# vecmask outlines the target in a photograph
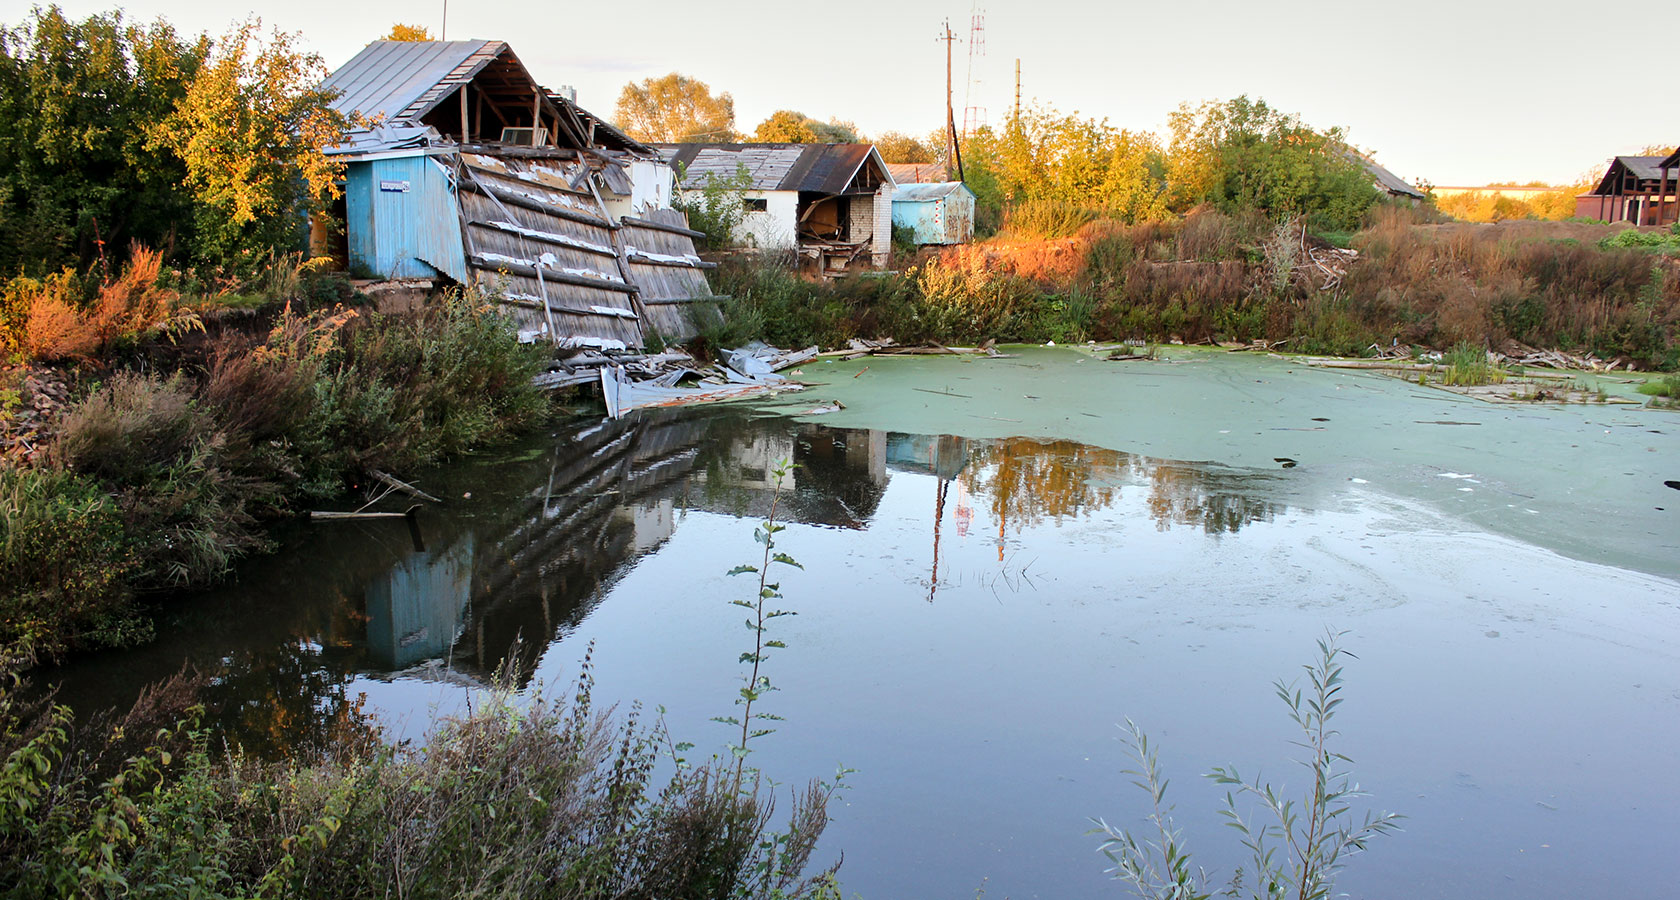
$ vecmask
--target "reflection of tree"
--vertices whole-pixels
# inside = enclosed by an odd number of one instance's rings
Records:
[[[1270,475],[1214,469],[1206,465],[1145,461],[1150,480],[1149,510],[1158,530],[1166,531],[1174,524],[1200,526],[1208,534],[1233,533],[1243,526],[1258,521],[1269,521],[1285,507],[1255,495],[1255,488]]]
[[[973,463],[960,477],[968,491],[986,498],[1001,531],[1012,523],[1018,529],[1106,508],[1118,500],[1121,480],[1149,484],[1147,506],[1158,529],[1165,530],[1176,524],[1199,526],[1209,533],[1230,533],[1254,521],[1268,521],[1284,507],[1261,496],[1261,490],[1271,474],[1224,469],[1199,463],[1168,462],[1073,442],[1014,438],[980,443],[973,449]]]
[[[989,496],[991,511],[1001,528],[1012,522],[1019,528],[1039,524],[1046,516],[1056,520],[1112,505],[1118,494],[1117,486],[1092,483],[1093,471],[1118,471],[1130,455],[1070,441],[1040,441],[1021,437],[982,443],[973,450],[973,463],[959,476],[971,494]]]

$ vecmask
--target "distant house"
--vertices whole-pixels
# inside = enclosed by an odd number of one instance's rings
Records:
[[[948,181],[950,176],[944,165],[933,163],[888,163],[887,167],[896,185],[920,183],[936,183]]]
[[[1426,195],[1416,187],[1406,182],[1372,159],[1349,149],[1347,156],[1365,168],[1372,178],[1375,187],[1392,198],[1409,202],[1414,205],[1426,199]]]
[[[688,143],[655,145],[681,174],[680,191],[699,190],[707,185],[708,175],[716,179],[734,178],[743,168],[750,179],[742,196],[747,211],[742,227],[749,242],[758,248],[795,250],[825,275],[836,274],[858,259],[866,259],[877,268],[885,265],[890,254],[892,207],[895,183],[875,147],[869,144],[805,144],[763,143],[741,144]]]
[[[506,302],[524,337],[577,347],[640,347],[650,332],[666,340],[692,337],[702,319],[718,314],[683,214],[671,209],[672,174],[657,152],[580,108],[568,97],[543,88],[504,41],[373,42],[327,78],[324,87],[337,93],[333,106],[358,122],[330,152],[347,161],[341,251],[352,271],[368,277],[439,279],[487,288]]]
[[[1612,160],[1604,176],[1593,190],[1577,196],[1576,216],[1612,222],[1627,222],[1637,225],[1662,225],[1680,221],[1680,152],[1670,156],[1618,156]]]
[[[949,245],[966,243],[973,239],[976,194],[961,182],[899,184],[895,190],[892,202],[892,223],[895,227],[910,229],[914,243],[921,245]]]

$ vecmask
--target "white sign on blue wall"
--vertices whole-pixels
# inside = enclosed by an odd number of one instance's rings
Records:
[[[406,180],[397,181],[391,180],[382,180],[380,183],[380,191],[385,192],[396,192],[405,193],[409,191],[411,186],[411,182]]]

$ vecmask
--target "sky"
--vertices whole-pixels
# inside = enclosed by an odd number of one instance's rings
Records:
[[[302,44],[335,68],[398,21],[443,30],[447,2],[447,37],[506,40],[542,84],[575,86],[581,105],[608,118],[625,83],[677,71],[734,96],[738,128],[748,131],[778,108],[853,122],[869,136],[890,130],[926,135],[944,122],[945,56],[939,37],[947,18],[960,40],[954,45],[955,104],[985,107],[989,122],[1001,122],[1014,101],[1014,60],[1020,59],[1023,100],[1165,136],[1167,116],[1182,103],[1255,96],[1320,128],[1343,126],[1350,141],[1403,178],[1442,186],[1535,181],[1569,183],[1647,145],[1680,142],[1680,104],[1637,87],[1662,83],[1673,60],[1606,40],[1578,5],[1549,0],[1415,0],[1406,4],[1302,0],[1181,0],[1171,3],[1100,0],[998,0],[988,6],[920,0],[859,0],[833,5],[645,0],[630,3],[458,0],[329,2],[325,0],[129,0],[124,3],[59,0],[72,17],[121,8],[129,21],[166,18],[181,31],[221,33],[250,13],[269,26],[302,34]],[[11,26],[26,17],[32,2],[0,0],[0,21]],[[969,64],[971,15],[984,15],[984,50]]]

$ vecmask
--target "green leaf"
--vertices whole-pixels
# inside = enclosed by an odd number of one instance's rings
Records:
[[[749,573],[756,573],[759,571],[757,567],[749,565],[738,565],[726,573],[731,576]]]

